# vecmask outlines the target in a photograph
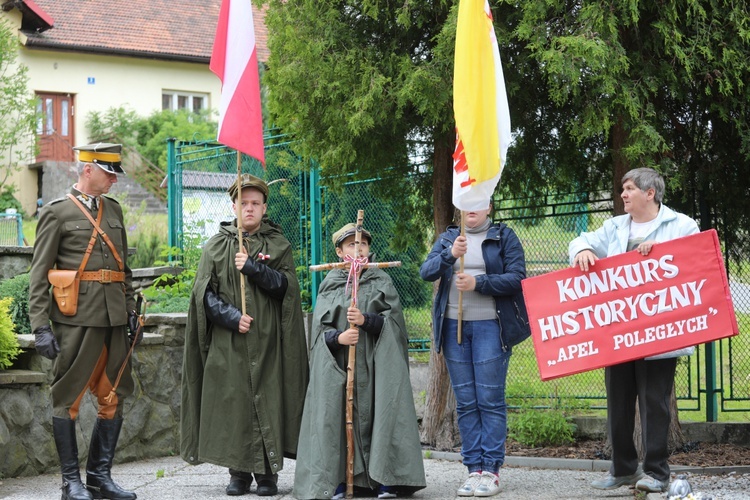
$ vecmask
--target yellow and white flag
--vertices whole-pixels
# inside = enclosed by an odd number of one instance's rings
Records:
[[[463,211],[481,210],[488,208],[505,164],[507,150],[511,140],[511,130],[509,110],[498,45],[493,26],[491,12],[487,0],[460,0],[458,17],[454,65],[454,84],[453,95],[456,126],[456,146],[454,154],[453,191],[453,205]]]

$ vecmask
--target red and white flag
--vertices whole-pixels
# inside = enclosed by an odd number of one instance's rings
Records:
[[[223,0],[220,10],[215,39],[209,69],[218,76],[222,82],[219,126],[217,140],[223,144],[256,158],[265,166],[262,117],[258,65],[251,0]]]
[[[454,112],[456,123],[456,148],[454,154],[453,205],[463,211],[482,210],[488,208],[506,160],[506,153],[511,140],[511,130],[509,110],[499,52],[488,1],[484,0],[461,0],[458,15],[454,67]]]

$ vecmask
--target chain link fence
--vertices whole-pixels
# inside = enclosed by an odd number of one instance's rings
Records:
[[[412,356],[426,362],[432,335],[431,316],[433,285],[420,279],[419,269],[431,246],[434,235],[416,215],[400,209],[410,197],[417,196],[416,179],[398,180],[398,187],[402,203],[394,203],[384,193],[393,187],[393,179],[367,179],[317,178],[315,169],[301,161],[294,153],[286,137],[268,135],[266,139],[266,171],[258,161],[241,155],[240,170],[263,178],[271,185],[267,215],[281,227],[293,246],[304,307],[312,311],[318,284],[324,278],[309,272],[309,265],[337,261],[331,235],[344,224],[355,221],[357,210],[365,210],[364,227],[374,236],[371,249],[377,261],[401,261],[403,266],[385,270],[394,280],[404,307]],[[173,141],[170,145],[169,187],[170,245],[199,253],[200,245],[218,230],[218,222],[235,218],[226,190],[237,178],[237,152],[217,144]],[[508,199],[495,201],[494,218],[505,222],[517,233],[524,247],[529,277],[568,267],[567,244],[582,231],[596,231],[612,213],[612,200],[579,193],[572,193],[537,199]],[[750,328],[750,277],[747,267],[732,263],[728,267],[732,292],[742,335],[707,347],[701,346],[692,357],[681,358],[677,368],[676,393],[680,410],[702,411],[708,393],[718,395],[723,412],[750,410],[750,350],[747,333]],[[532,340],[514,347],[506,391],[510,405],[557,405],[568,408],[602,409],[606,406],[603,369],[544,382],[540,379]]]
[[[236,216],[227,189],[237,181],[238,172],[257,176],[269,182],[269,200],[267,214],[271,219],[282,226],[285,235],[296,250],[295,257],[301,281],[305,281],[307,277],[304,271],[309,263],[307,211],[304,201],[306,197],[304,169],[283,136],[271,136],[266,138],[266,168],[257,160],[216,143],[169,140],[168,146],[168,184],[169,246],[181,248],[184,256],[197,251],[196,262],[201,245],[218,231],[220,221],[232,221]],[[305,298],[309,303],[309,290]]]
[[[404,311],[409,337],[414,340],[411,344],[412,353],[429,352],[429,340],[431,336],[431,313],[433,285],[420,279],[419,269],[426,256],[431,244],[430,234],[418,228],[424,225],[417,221],[407,219],[416,215],[396,212],[393,203],[384,200],[382,192],[383,184],[391,181],[382,179],[346,182],[338,188],[332,186],[334,179],[321,179],[322,231],[322,255],[325,262],[334,262],[338,260],[331,236],[346,223],[356,222],[357,210],[364,210],[363,227],[372,234],[371,260],[383,262],[390,261],[400,261],[402,266],[384,270],[391,276],[398,291]],[[393,243],[403,226],[409,229],[409,244],[404,250],[398,251]],[[407,180],[402,180],[400,186],[403,205],[410,196],[415,196],[416,187]]]
[[[747,335],[750,330],[750,268],[727,260],[729,252],[725,251],[731,291],[741,335],[698,347],[694,355],[679,358],[675,380],[675,392],[680,411],[705,411],[709,420],[716,420],[715,401],[711,402],[707,399],[713,395],[719,399],[721,412],[747,412],[750,408],[750,342]],[[542,199],[516,199],[497,202],[495,208],[496,218],[504,221],[516,231],[524,247],[528,276],[534,276],[568,267],[568,243],[584,231],[596,231],[612,214],[612,200],[605,197],[592,196],[584,193],[550,195]],[[524,400],[552,400],[564,407],[591,409],[606,409],[606,395],[603,370],[595,370],[545,382],[540,379],[532,342],[525,342],[515,348],[509,371],[507,394],[519,404]]]
[[[0,245],[5,246],[23,246],[22,215],[15,212],[0,212]]]

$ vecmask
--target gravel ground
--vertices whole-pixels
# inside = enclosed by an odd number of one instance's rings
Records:
[[[495,498],[520,499],[558,500],[635,498],[634,491],[625,488],[607,491],[594,490],[588,485],[591,481],[602,476],[608,465],[606,461],[525,459],[516,456],[500,471],[501,493]],[[228,481],[227,469],[208,464],[189,466],[178,457],[167,457],[114,465],[113,476],[123,487],[135,490],[139,499],[227,499],[224,489]],[[431,458],[424,461],[428,486],[414,495],[413,499],[456,499],[455,491],[465,478],[465,471],[455,454],[445,454],[444,458]],[[715,475],[689,473],[687,478],[698,498],[718,500],[750,499],[750,474],[745,467],[744,472]],[[57,473],[39,476],[5,479],[0,483],[0,499],[29,500],[58,498],[60,494],[60,478]],[[287,460],[279,478],[279,494],[270,498],[287,500],[293,498],[291,494],[294,474],[294,461]],[[649,494],[648,500],[663,499],[666,495]],[[514,465],[526,460],[527,466]]]
[[[701,474],[689,473],[685,474],[686,478],[690,484],[695,494],[696,498],[704,500],[711,498],[715,500],[745,500],[750,499],[750,473],[746,472],[744,473],[730,472],[726,474]]]

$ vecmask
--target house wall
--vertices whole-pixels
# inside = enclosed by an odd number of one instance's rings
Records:
[[[96,111],[100,112],[122,106],[142,116],[161,110],[162,90],[182,91],[209,94],[208,107],[215,109],[219,106],[221,82],[209,69],[207,64],[162,61],[129,57],[83,54],[79,53],[33,50],[21,47],[19,61],[29,68],[29,89],[33,92],[69,93],[74,96],[74,130],[76,144],[84,144],[89,141],[86,120],[90,113]],[[25,168],[14,176],[15,185],[20,188],[16,195],[28,214],[35,213],[37,194],[37,171]]]
[[[17,188],[15,196],[23,205],[24,210],[30,215],[34,214],[36,209],[36,189],[37,173],[26,168],[22,168],[12,173],[4,184],[13,185]],[[20,12],[16,8],[6,12],[0,9],[0,21],[8,22],[10,26],[16,29],[20,29],[22,20]],[[19,152],[27,151],[31,146],[27,144],[16,147],[13,151],[5,152],[9,156],[3,160],[3,166],[7,160],[7,165],[18,164]],[[9,71],[14,72],[16,68],[10,67]]]

